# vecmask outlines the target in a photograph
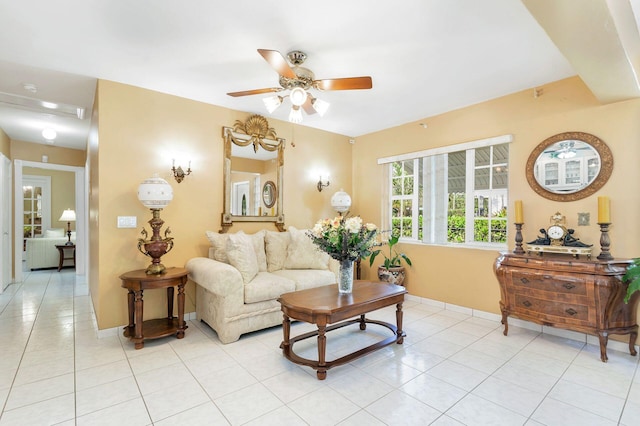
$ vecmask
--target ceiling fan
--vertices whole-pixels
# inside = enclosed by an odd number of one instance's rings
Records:
[[[274,87],[227,93],[229,96],[236,97],[268,93],[275,93],[290,89],[290,94],[284,96],[276,95],[263,99],[267,110],[271,113],[281,105],[285,97],[289,95],[292,105],[288,120],[297,124],[302,121],[301,108],[308,114],[318,113],[322,117],[329,107],[329,103],[313,96],[308,90],[315,89],[320,91],[331,90],[345,90],[372,89],[372,80],[370,76],[316,80],[313,71],[301,66],[308,56],[302,51],[292,51],[287,54],[288,62],[280,52],[274,50],[258,49],[258,53],[278,72],[280,87]]]

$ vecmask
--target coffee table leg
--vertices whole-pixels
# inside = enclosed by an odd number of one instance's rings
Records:
[[[359,326],[360,330],[365,330],[366,328],[365,316],[363,313],[360,317],[360,321]]]
[[[284,353],[288,354],[290,350],[290,321],[289,317],[285,314],[283,314],[283,341],[281,345],[281,349],[282,348]]]
[[[318,363],[317,378],[320,380],[325,380],[327,372],[326,367],[325,357],[326,353],[326,324],[318,324],[318,335],[317,339],[318,345]]]
[[[402,329],[403,323],[403,318],[402,303],[398,303],[400,304],[397,304],[396,316],[397,326],[397,344],[402,344],[403,342],[403,333]]]

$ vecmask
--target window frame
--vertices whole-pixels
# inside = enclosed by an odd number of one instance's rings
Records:
[[[428,245],[440,245],[454,247],[500,249],[507,249],[507,242],[489,242],[475,241],[474,229],[475,217],[475,209],[465,209],[465,242],[461,243],[445,242],[433,242],[427,241],[428,236],[432,230],[423,229],[422,238],[418,238],[419,234],[418,227],[419,209],[425,207],[418,205],[417,201],[420,196],[418,179],[423,180],[426,168],[417,169],[417,164],[423,164],[426,159],[437,155],[465,151],[466,155],[465,198],[465,204],[473,206],[475,195],[483,190],[475,190],[475,173],[476,169],[474,151],[479,148],[489,147],[513,142],[513,136],[509,134],[420,151],[380,158],[377,160],[377,164],[386,166],[385,171],[388,192],[386,199],[383,203],[383,210],[382,214],[383,222],[388,226],[392,225],[391,209],[394,198],[393,193],[392,166],[394,162],[414,160],[414,173],[413,206],[412,237],[401,236],[400,241]],[[491,189],[486,191],[506,192],[507,201],[509,197],[508,184],[507,188]],[[493,159],[492,157],[487,168],[493,170]],[[506,220],[509,224],[509,216],[512,214],[508,208]],[[489,213],[488,222],[493,219]],[[509,166],[509,158],[507,158],[507,169]],[[491,180],[494,173],[489,173]],[[509,231],[507,226],[507,240]]]

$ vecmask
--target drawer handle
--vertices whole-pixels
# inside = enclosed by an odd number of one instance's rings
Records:
[[[521,282],[524,284],[528,284],[529,282],[529,280],[528,279],[523,277],[522,279],[521,277]]]
[[[570,290],[576,287],[574,284],[566,283],[564,285],[563,283],[563,287],[569,290]]]
[[[525,307],[531,307],[532,305],[532,303],[527,300],[522,303]]]
[[[574,308],[570,308],[565,311],[565,312],[570,315],[572,315],[572,316],[577,314],[579,312],[573,309]]]

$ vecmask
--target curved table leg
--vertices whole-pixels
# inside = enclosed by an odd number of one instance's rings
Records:
[[[636,325],[634,330],[630,332],[629,343],[629,350],[631,355],[633,356],[637,355],[637,352],[635,348],[635,344],[637,339],[638,333],[638,329]]]
[[[606,352],[606,348],[608,341],[608,336],[606,332],[598,332],[598,336],[600,345],[600,349],[601,357],[602,362],[607,362],[608,360],[607,354]]]

